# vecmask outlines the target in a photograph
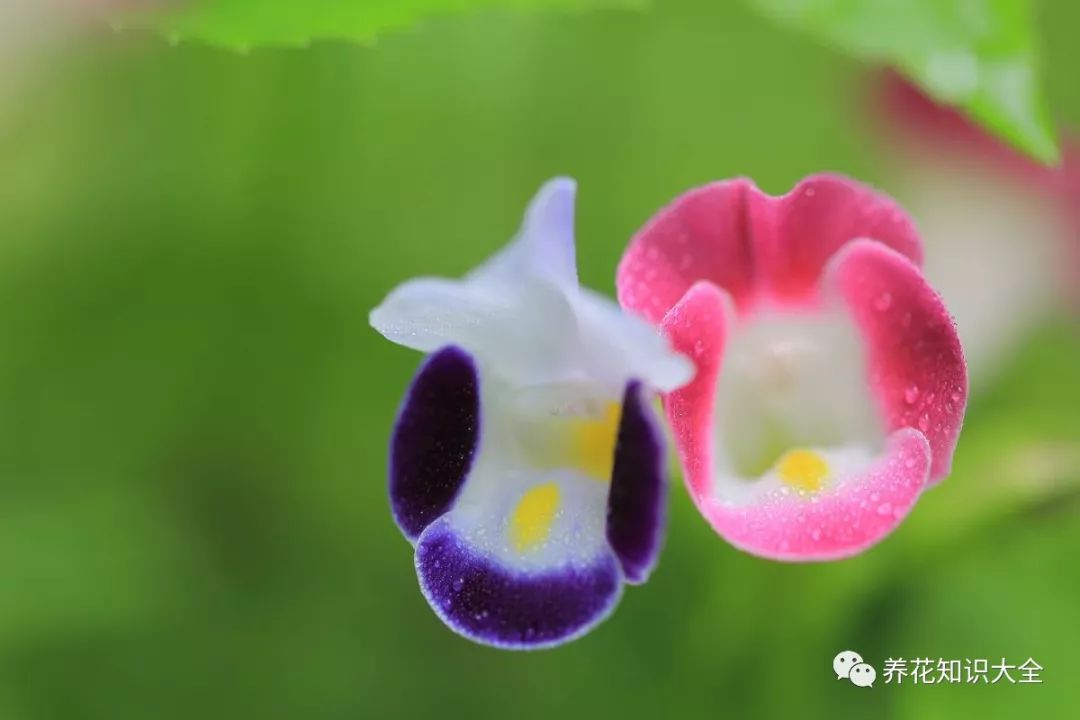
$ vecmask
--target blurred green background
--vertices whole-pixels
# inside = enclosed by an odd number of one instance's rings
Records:
[[[618,612],[590,636],[556,651],[514,655],[472,645],[445,630],[418,593],[410,549],[391,522],[386,497],[386,449],[393,413],[420,358],[370,331],[366,313],[399,281],[418,274],[460,275],[509,239],[533,190],[555,173],[579,179],[579,256],[583,281],[610,294],[615,264],[631,233],[661,205],[692,184],[746,174],[770,192],[783,192],[806,173],[833,169],[890,187],[856,95],[866,69],[757,17],[738,3],[659,0],[651,13],[522,14],[494,12],[437,20],[366,47],[334,44],[242,55],[111,32],[79,43],[16,93],[0,95],[0,719],[549,717],[1066,717],[1080,714],[1080,511],[1076,444],[1080,438],[1080,342],[1073,321],[1047,319],[993,387],[972,401],[951,480],[926,495],[893,537],[861,557],[828,565],[783,565],[740,554],[713,534],[675,482],[667,550],[650,584],[628,590]],[[1045,667],[1042,686],[891,686],[881,680],[885,657],[1035,659]],[[1062,122],[1080,125],[1079,4],[1044,1],[1040,17],[1051,103]],[[879,668],[878,686],[867,691],[834,680],[830,661],[842,649],[856,649]]]

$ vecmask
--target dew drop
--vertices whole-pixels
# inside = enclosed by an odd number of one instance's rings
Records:
[[[917,385],[911,385],[904,391],[904,399],[907,404],[914,404],[917,400],[919,396],[919,389]]]
[[[452,582],[451,588],[455,593],[459,593],[463,590],[465,582],[463,577],[459,577]]]
[[[891,307],[893,298],[891,292],[884,292],[876,298],[873,302],[875,309],[881,312],[887,311]]]
[[[918,422],[918,426],[921,431],[925,433],[928,429],[930,424],[928,415],[924,414],[919,418]]]
[[[892,514],[892,507],[889,502],[885,502],[877,507],[877,513],[882,516],[886,516]]]
[[[811,531],[811,536],[812,540],[816,542],[821,539],[821,529],[816,528]]]
[[[908,457],[904,463],[905,467],[909,469],[914,468],[917,463],[916,459],[912,457]]]

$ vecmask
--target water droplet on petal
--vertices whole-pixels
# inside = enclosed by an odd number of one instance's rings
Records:
[[[821,529],[816,528],[811,531],[811,537],[814,542],[821,540]]]
[[[919,389],[917,385],[911,385],[904,391],[904,399],[907,404],[914,404],[917,400],[919,396]]]
[[[884,292],[874,300],[873,304],[876,309],[881,312],[887,311],[891,307],[893,298],[891,292]]]
[[[918,426],[921,431],[925,433],[928,429],[930,423],[928,415],[924,414],[919,418],[918,422]]]
[[[462,591],[465,583],[464,578],[459,577],[453,581],[451,587],[454,592],[458,593]]]
[[[892,514],[892,506],[889,502],[885,502],[877,507],[877,514],[884,516]]]

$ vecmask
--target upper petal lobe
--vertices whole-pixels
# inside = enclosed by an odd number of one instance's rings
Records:
[[[814,296],[826,261],[844,245],[855,238],[873,238],[921,264],[923,247],[913,224],[895,202],[866,186],[842,176],[826,174],[808,177],[783,197],[768,196],[747,179],[718,182],[689,191],[656,214],[632,240],[616,273],[620,304],[657,324],[695,282],[706,279],[727,292],[741,313],[764,301],[798,303]]]

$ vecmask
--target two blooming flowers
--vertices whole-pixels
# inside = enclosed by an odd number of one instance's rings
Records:
[[[747,180],[720,181],[688,192],[659,212],[632,240],[616,273],[619,305],[578,285],[575,256],[573,181],[558,178],[542,187],[511,244],[460,280],[417,278],[397,287],[371,314],[371,324],[390,340],[428,354],[404,398],[392,435],[389,494],[395,520],[414,547],[421,590],[436,614],[453,630],[482,644],[521,649],[556,646],[582,635],[611,614],[625,585],[644,582],[657,562],[665,528],[666,466],[665,434],[653,398],[659,393],[693,502],[721,537],[746,552],[785,561],[830,560],[856,554],[882,539],[904,519],[922,492],[948,475],[967,400],[967,371],[956,329],[940,297],[923,278],[922,243],[912,223],[895,202],[845,177],[810,176],[783,197],[768,197]]]

